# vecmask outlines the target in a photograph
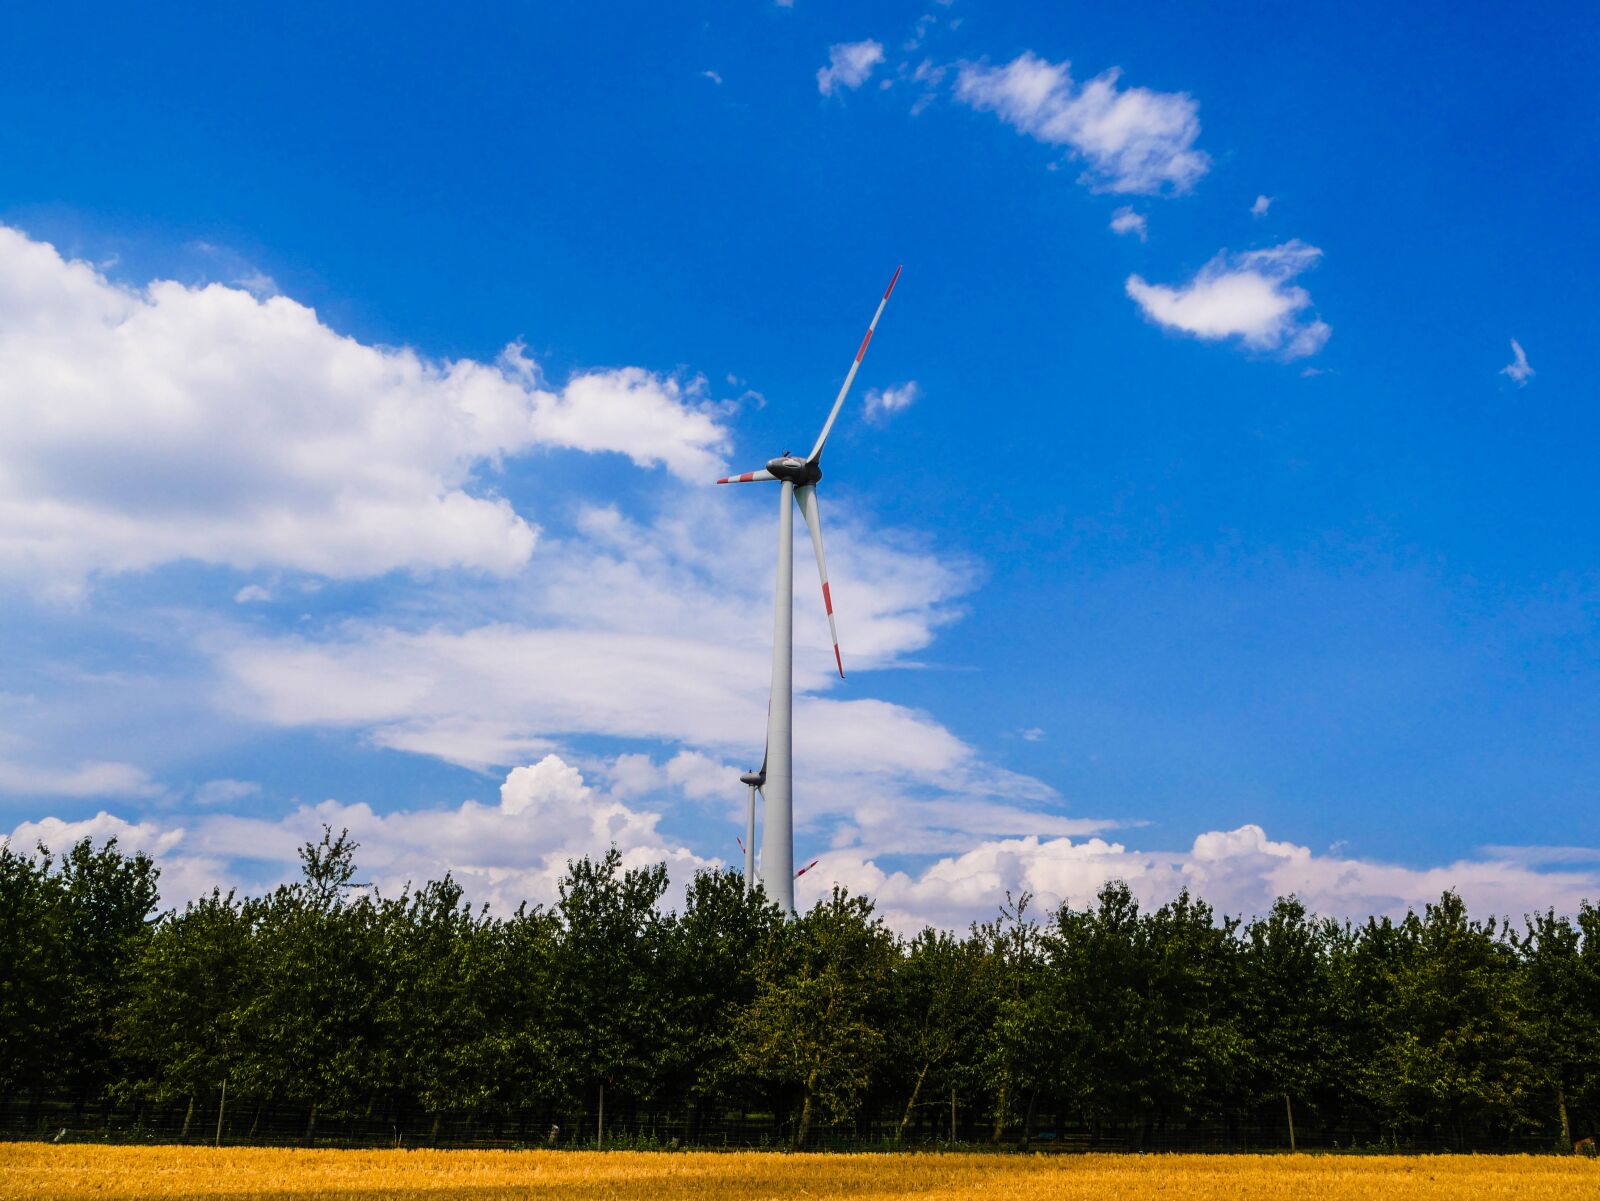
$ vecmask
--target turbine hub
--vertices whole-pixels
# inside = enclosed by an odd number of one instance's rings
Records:
[[[769,461],[766,465],[766,470],[779,480],[790,482],[797,487],[818,482],[822,476],[820,462],[809,461],[798,456],[786,454]]]
[[[766,776],[764,771],[743,773],[740,777],[741,782],[747,785],[758,787],[764,785]]]

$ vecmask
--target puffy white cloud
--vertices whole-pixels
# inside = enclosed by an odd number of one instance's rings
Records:
[[[1109,880],[1123,879],[1145,905],[1159,905],[1186,888],[1226,914],[1261,914],[1276,897],[1296,893],[1314,912],[1338,918],[1401,913],[1435,900],[1446,888],[1460,892],[1474,911],[1514,917],[1553,906],[1564,913],[1600,896],[1600,857],[1590,848],[1488,847],[1477,857],[1423,868],[1356,858],[1270,839],[1259,825],[1201,833],[1184,851],[1144,851],[1098,837],[1044,836],[973,840],[916,872],[884,869],[858,846],[800,848],[800,861],[821,860],[797,888],[797,903],[806,907],[837,883],[871,896],[892,926],[908,934],[926,923],[955,929],[992,916],[1007,893],[1031,893],[1040,916],[1065,901],[1081,908]],[[362,879],[393,895],[406,885],[453,874],[471,898],[508,913],[524,900],[550,903],[569,860],[617,846],[627,867],[666,862],[677,898],[695,870],[724,862],[696,854],[660,830],[658,817],[590,784],[574,766],[553,755],[507,773],[496,805],[467,800],[456,806],[377,813],[366,805],[324,801],[271,819],[216,813],[168,826],[156,821],[130,822],[104,811],[76,823],[53,817],[21,824],[4,841],[22,853],[41,843],[58,853],[84,837],[151,854],[162,868],[162,903],[175,906],[214,887],[264,887],[295,876],[297,847],[320,837],[323,826],[351,831]],[[730,845],[744,799],[742,793],[727,803]],[[876,854],[906,853],[909,848],[884,846]]]
[[[688,478],[715,477],[726,436],[701,388],[632,368],[583,373],[553,390],[516,345],[494,363],[430,360],[409,349],[375,347],[338,335],[296,301],[217,284],[196,288],[160,280],[139,291],[111,283],[87,263],[64,260],[53,247],[0,225],[0,488],[0,572],[33,582],[77,582],[89,573],[130,571],[182,559],[241,567],[282,566],[345,579],[393,570],[459,567],[507,574],[528,560],[537,531],[478,478],[502,458],[544,446],[617,453]]]
[[[1322,251],[1297,240],[1276,247],[1234,255],[1219,253],[1186,284],[1178,287],[1148,283],[1138,275],[1129,276],[1126,289],[1148,318],[1161,325],[1208,340],[1236,337],[1251,349],[1279,352],[1286,360],[1317,353],[1327,341],[1332,328],[1309,312],[1312,302],[1309,293],[1292,279],[1316,263]]]
[[[140,768],[123,762],[85,762],[69,768],[42,767],[0,760],[0,793],[23,795],[83,798],[112,797],[148,797],[158,795],[160,790]]]
[[[1032,893],[1042,914],[1065,901],[1079,907],[1091,904],[1098,889],[1109,880],[1123,879],[1144,904],[1161,904],[1185,887],[1226,914],[1263,913],[1275,897],[1296,893],[1312,910],[1329,916],[1359,918],[1371,914],[1398,914],[1437,899],[1446,888],[1459,891],[1475,911],[1516,917],[1551,906],[1571,913],[1581,900],[1600,897],[1600,864],[1538,871],[1512,848],[1485,848],[1482,857],[1422,868],[1328,854],[1319,856],[1303,846],[1271,840],[1258,825],[1246,825],[1233,830],[1203,832],[1186,851],[1139,851],[1116,841],[1032,837],[987,841],[914,872],[886,871],[851,850],[830,851],[807,877],[798,902],[824,894],[836,881],[875,897],[883,914],[900,930],[913,930],[925,922],[954,927],[991,916],[1006,891]]]
[[[328,801],[299,807],[277,819],[224,814],[200,816],[170,827],[154,821],[131,823],[105,812],[85,821],[69,822],[52,817],[18,826],[9,837],[12,847],[29,850],[40,841],[57,853],[86,836],[100,842],[115,837],[123,850],[149,852],[162,867],[162,903],[176,906],[216,885],[266,885],[295,876],[298,847],[319,838],[323,827],[348,830],[360,847],[356,857],[361,879],[393,895],[406,885],[453,874],[472,898],[508,913],[524,900],[551,902],[568,860],[618,847],[627,868],[665,862],[680,890],[696,869],[717,862],[697,856],[657,830],[659,815],[635,809],[589,785],[578,770],[552,754],[506,774],[496,805],[467,800],[457,806],[378,813],[366,805]]]
[[[1140,87],[1119,88],[1120,69],[1109,70],[1080,86],[1071,78],[1069,62],[1051,63],[1027,51],[1003,66],[992,66],[986,61],[962,64],[956,80],[956,97],[976,109],[992,112],[1019,131],[1047,144],[1065,146],[1089,165],[1084,178],[1109,192],[1147,194],[1188,191],[1209,169],[1209,157],[1193,146],[1200,132],[1197,101],[1185,93],[1163,93]]]
[[[1501,369],[1500,373],[1509,377],[1519,386],[1523,386],[1535,372],[1529,363],[1524,350],[1516,339],[1510,339],[1514,357],[1512,362]]]
[[[881,43],[871,39],[856,42],[834,44],[829,49],[829,64],[816,72],[817,89],[824,96],[832,95],[836,89],[856,89],[867,80],[876,66],[884,61],[884,49]]]
[[[1134,234],[1142,241],[1147,240],[1147,219],[1143,215],[1136,212],[1129,206],[1123,206],[1114,212],[1109,224],[1111,230],[1120,235]]]
[[[895,415],[909,408],[921,395],[920,387],[914,379],[898,385],[869,389],[865,398],[864,419],[877,424],[884,424]]]
[[[1251,215],[1258,218],[1265,216],[1269,211],[1273,198],[1259,193],[1250,209]]]

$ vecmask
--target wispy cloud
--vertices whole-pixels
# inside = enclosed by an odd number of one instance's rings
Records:
[[[1205,340],[1235,338],[1251,349],[1276,352],[1288,360],[1319,352],[1332,332],[1330,327],[1311,313],[1311,299],[1306,290],[1291,281],[1318,261],[1322,251],[1297,240],[1276,247],[1237,255],[1218,254],[1187,283],[1177,287],[1148,283],[1139,275],[1130,275],[1125,289],[1151,321]]]
[[[158,795],[161,791],[140,768],[123,762],[87,762],[65,768],[47,767],[0,760],[0,794],[78,798],[123,797],[149,797]]]
[[[1193,146],[1200,132],[1197,101],[1185,93],[1163,93],[1140,87],[1119,87],[1120,70],[1113,68],[1080,86],[1071,78],[1068,62],[1052,63],[1027,51],[1004,66],[994,67],[986,61],[962,64],[956,84],[956,97],[976,109],[993,112],[1019,131],[1047,144],[1064,146],[1089,165],[1084,179],[1105,192],[1148,194],[1187,191],[1208,171],[1209,157]]]
[[[1499,373],[1510,377],[1519,387],[1524,386],[1529,378],[1536,373],[1529,363],[1524,349],[1516,339],[1511,339],[1510,344],[1512,348],[1514,357],[1512,362],[1501,369]]]
[[[1250,209],[1251,215],[1257,218],[1263,217],[1267,214],[1274,198],[1262,194],[1257,196]]]
[[[707,69],[700,72],[701,77],[709,80],[715,84],[720,86],[723,82],[722,76],[714,70]]]
[[[909,408],[920,396],[920,389],[915,379],[904,383],[883,388],[869,389],[865,399],[865,419],[882,425],[895,415]]]
[[[825,96],[832,95],[838,89],[854,89],[860,87],[870,76],[876,66],[885,60],[883,45],[872,38],[856,42],[835,44],[829,48],[829,64],[816,72],[818,91]]]

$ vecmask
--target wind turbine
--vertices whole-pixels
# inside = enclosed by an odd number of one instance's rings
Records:
[[[740,776],[752,788],[749,817],[753,818],[755,793],[764,789],[761,871],[766,894],[787,914],[794,911],[792,772],[792,724],[793,510],[798,504],[811,536],[840,679],[844,676],[827,573],[816,487],[822,477],[821,458],[827,440],[900,273],[898,266],[870,323],[811,453],[804,459],[786,452],[761,469],[719,479],[718,484],[778,481],[780,486],[774,635],[766,753],[762,771]],[[753,872],[753,847],[746,850],[747,882]]]
[[[749,893],[754,885],[756,857],[755,851],[756,799],[766,781],[766,756],[759,771],[743,773],[740,777],[741,782],[749,785],[749,791],[746,820],[746,832],[741,844],[744,855],[744,866],[745,894]]]

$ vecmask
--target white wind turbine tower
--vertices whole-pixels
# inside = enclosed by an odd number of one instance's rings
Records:
[[[840,678],[844,678],[826,566],[816,488],[822,476],[820,462],[823,449],[901,271],[898,266],[876,310],[810,456],[803,459],[787,453],[768,462],[765,468],[717,480],[721,484],[777,480],[780,484],[774,636],[766,753],[761,771],[740,776],[751,789],[746,831],[752,836],[745,849],[747,886],[754,869],[753,824],[755,795],[761,791],[763,802],[761,877],[767,894],[785,914],[794,912],[794,880],[792,784],[792,722],[793,510],[797,503],[807,524],[815,554]]]

